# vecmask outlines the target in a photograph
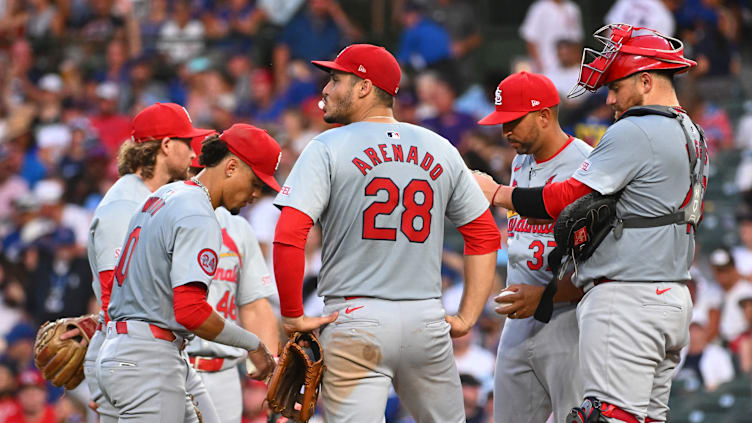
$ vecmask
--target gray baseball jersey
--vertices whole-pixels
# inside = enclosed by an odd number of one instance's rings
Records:
[[[101,304],[101,285],[99,279],[99,272],[113,270],[116,266],[120,250],[128,230],[128,223],[143,200],[152,193],[139,177],[134,174],[127,174],[118,179],[107,192],[95,210],[89,233],[87,252],[93,276],[92,286],[99,304]]]
[[[575,283],[587,290],[578,307],[577,314],[580,331],[580,363],[585,397],[594,397],[623,409],[641,421],[647,417],[657,421],[666,421],[671,378],[680,359],[680,351],[688,342],[692,304],[688,289],[681,281],[688,279],[694,252],[694,234],[688,225],[669,225],[649,228],[624,228],[621,238],[617,240],[612,230],[589,259],[579,264]],[[573,177],[604,195],[623,191],[617,205],[617,214],[623,218],[664,216],[677,211],[686,200],[691,180],[686,139],[680,123],[675,119],[654,115],[628,117],[618,121],[608,129],[598,145]],[[685,115],[684,126],[699,152],[701,142],[698,131]],[[608,333],[608,342],[590,342],[592,334]],[[595,285],[589,282],[599,277],[618,282]],[[707,165],[703,178],[707,178]]]
[[[110,318],[115,321],[132,320],[145,321],[173,331],[183,336],[191,336],[190,332],[176,321],[173,310],[173,288],[193,282],[203,283],[208,287],[218,267],[218,253],[222,242],[221,230],[207,196],[201,188],[188,181],[180,181],[163,186],[145,201],[130,221],[127,237],[124,242],[116,269],[110,306],[108,310]]]
[[[575,173],[574,178],[602,194],[612,194],[624,189],[617,205],[617,213],[621,218],[640,217],[657,217],[676,212],[685,200],[689,187],[689,162],[684,134],[677,120],[655,115],[628,117],[617,122],[609,128],[589,157]],[[684,225],[668,225],[650,228],[636,228],[624,229],[622,237],[617,240],[612,230],[592,256],[583,263],[579,263],[575,284],[582,287],[598,277],[622,281],[677,281],[690,279],[689,270],[693,260],[695,243],[693,232]],[[699,150],[699,132],[690,122],[686,128]],[[705,166],[705,178],[709,169]]]
[[[496,423],[517,422],[543,422],[553,410],[555,422],[563,421],[572,406],[581,400],[582,393],[577,350],[578,337],[576,316],[573,305],[558,306],[550,322],[545,324],[532,318],[507,320],[503,329],[497,355],[494,377],[494,418]],[[550,282],[552,275],[547,259],[549,253],[556,246],[553,235],[553,223],[531,225],[526,219],[513,212],[508,213],[508,243],[509,261],[507,277],[507,284],[545,285]],[[569,141],[554,156],[543,162],[537,162],[532,155],[517,155],[512,164],[512,186],[527,187],[539,186],[568,179],[587,157],[593,148],[581,140],[570,137]]]
[[[95,210],[88,237],[87,252],[93,277],[92,285],[97,301],[101,305],[102,286],[99,277],[99,272],[113,270],[116,266],[122,244],[128,229],[128,222],[145,198],[152,193],[139,177],[134,174],[127,174],[118,179],[107,192]],[[117,422],[117,411],[103,397],[95,376],[95,362],[104,338],[103,332],[97,331],[92,338],[85,357],[84,368],[87,383],[93,400],[99,405],[98,412],[102,423]],[[100,321],[104,322],[104,311],[100,311]]]
[[[513,212],[508,212],[508,245],[509,263],[507,277],[507,284],[514,284],[547,285],[552,276],[547,262],[548,253],[556,246],[553,235],[553,223],[531,225],[526,219]],[[512,168],[511,185],[526,188],[546,185],[551,182],[557,182],[569,179],[587,157],[592,149],[589,145],[580,139],[571,138],[566,144],[556,155],[545,161],[538,163],[531,154],[517,155],[513,161]]]
[[[218,267],[208,291],[207,300],[221,316],[237,324],[238,320],[237,308],[263,298],[273,296],[276,292],[276,288],[272,280],[259,246],[256,236],[247,220],[239,216],[233,216],[225,207],[219,207],[215,211],[222,233],[222,243],[220,250]],[[189,344],[186,349],[189,355],[196,356],[231,358],[246,357],[247,351],[242,349],[216,343],[196,337]]]
[[[322,224],[322,268],[319,276],[318,291],[319,296],[367,296],[391,300],[440,298],[441,294],[440,262],[444,233],[444,215],[459,227],[480,216],[488,207],[488,203],[457,150],[445,139],[426,129],[406,123],[357,122],[322,133],[310,142],[297,161],[275,201],[276,206],[290,206],[301,211]]]

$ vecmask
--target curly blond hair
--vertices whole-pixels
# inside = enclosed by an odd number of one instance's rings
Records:
[[[153,177],[156,158],[160,150],[161,144],[161,140],[150,140],[136,143],[132,140],[128,140],[122,144],[118,152],[117,161],[119,175],[121,176],[141,170],[141,176],[145,179],[149,179]]]

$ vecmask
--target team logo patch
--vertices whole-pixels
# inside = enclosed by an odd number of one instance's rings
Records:
[[[499,88],[497,88],[495,92],[495,100],[494,102],[496,106],[502,105],[502,90]]]
[[[390,131],[389,131],[386,133],[389,138],[398,139],[400,139],[400,136],[398,132]]]
[[[200,251],[198,255],[198,263],[201,268],[207,275],[212,276],[214,275],[217,269],[218,260],[216,252],[209,248],[205,248]]]
[[[285,185],[281,187],[280,194],[285,195],[289,195],[291,190],[291,187]]]
[[[586,227],[583,227],[574,232],[574,246],[578,246],[582,244],[587,241],[587,232]]]
[[[584,171],[588,171],[590,166],[590,162],[587,160],[586,160],[581,164],[580,169],[582,169]]]

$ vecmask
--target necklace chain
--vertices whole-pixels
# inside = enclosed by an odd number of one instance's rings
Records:
[[[209,192],[207,188],[194,176],[195,177],[191,177],[191,181],[195,183],[197,185],[203,190],[210,202],[211,204],[211,197]]]

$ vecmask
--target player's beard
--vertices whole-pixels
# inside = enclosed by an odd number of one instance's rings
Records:
[[[328,100],[326,105],[327,111],[324,116],[325,122],[332,124],[341,124],[345,125],[350,123],[347,114],[352,107],[352,95],[353,87],[350,87],[347,92],[343,95],[341,100],[337,103],[331,102],[331,109]]]
[[[189,172],[189,168],[168,168],[169,183],[182,180],[186,180],[190,177]]]
[[[241,210],[240,208],[233,208],[228,211],[233,215],[235,216],[239,214]]]

